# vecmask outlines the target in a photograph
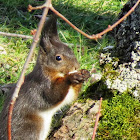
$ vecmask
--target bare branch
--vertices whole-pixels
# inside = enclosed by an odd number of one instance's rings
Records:
[[[33,39],[33,37],[31,36],[24,35],[12,33],[0,32],[0,35],[14,37],[18,37],[26,39]]]
[[[93,133],[92,140],[96,139],[95,138],[95,134],[96,134],[97,127],[99,120],[99,119],[101,115],[100,111],[101,111],[102,97],[100,99],[100,103],[97,115],[96,114],[96,119]]]
[[[134,6],[126,13],[123,17],[111,26],[112,25],[108,25],[108,26],[109,27],[100,33],[96,35],[100,35],[101,36],[110,31],[118,25],[124,20],[133,12],[140,2],[140,0],[138,0]]]
[[[111,26],[110,24],[108,27],[108,28],[101,32],[95,35],[93,34],[94,35],[89,35],[84,32],[78,28],[74,25],[67,19],[61,14],[56,10],[55,10],[53,6],[51,5],[50,9],[58,16],[68,23],[71,27],[86,37],[90,39],[95,39],[96,40],[102,37],[102,35],[103,35],[108,32],[110,31],[123,21],[125,19],[133,12],[140,2],[140,0],[138,0],[136,4],[130,9],[126,15],[125,15],[118,21]]]
[[[44,7],[48,8],[50,7],[46,7],[49,5],[44,4],[41,6],[32,7],[31,5],[28,5],[28,11],[31,12],[32,10],[36,10],[46,8]]]
[[[74,29],[83,35],[90,39],[93,39],[93,37],[87,34],[78,28],[73,24],[66,18],[56,10],[55,10],[53,6],[49,8],[55,13],[55,14],[61,18],[66,22]]]
[[[24,77],[25,73],[26,70],[30,60],[32,56],[34,50],[39,40],[40,35],[45,21],[46,19],[46,17],[48,13],[49,8],[48,8],[50,4],[51,4],[51,0],[46,0],[46,3],[45,3],[48,7],[44,8],[43,14],[39,24],[38,27],[37,31],[34,38],[31,48],[26,61],[23,68],[22,72],[18,81],[16,85],[15,91],[14,91],[11,102],[9,107],[8,118],[8,140],[11,140],[11,126],[12,114],[14,105],[18,96],[18,95],[20,88],[24,81]]]

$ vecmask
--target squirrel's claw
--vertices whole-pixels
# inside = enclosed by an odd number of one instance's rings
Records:
[[[70,77],[69,76],[71,83],[76,84],[82,83],[87,80],[90,76],[90,72],[88,70],[84,69],[83,69],[79,71],[71,74],[69,75]]]

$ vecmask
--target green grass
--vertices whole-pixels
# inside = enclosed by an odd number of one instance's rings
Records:
[[[9,39],[5,38],[3,41],[1,38],[3,37],[0,37],[0,44],[3,48],[4,47],[7,53],[6,55],[0,55],[0,63],[1,67],[0,72],[0,84],[8,83],[12,83],[17,81],[23,66],[26,59],[27,55],[29,51],[28,47],[27,49],[27,44],[32,42],[30,40],[24,41],[21,39],[17,38],[13,38]],[[33,61],[30,64],[30,66],[34,64],[32,63],[35,63],[35,60],[31,60]],[[28,72],[30,68],[31,70],[31,67],[29,67]]]
[[[103,107],[102,105],[103,110],[102,115],[103,115],[101,120],[100,121],[99,127],[97,135],[97,139],[104,140],[102,139],[113,140],[138,140],[140,137],[140,105],[139,101],[130,96],[128,93],[123,93],[125,94],[118,95],[116,94],[113,98],[106,100],[103,101]]]
[[[113,24],[115,22],[117,15],[127,0],[77,0],[56,0],[52,1],[55,8],[66,17],[73,23],[78,27],[84,31],[89,34],[96,34],[100,32],[108,26],[109,24]],[[140,123],[138,119],[138,115],[139,103],[128,94],[123,94],[121,95],[114,95],[114,97],[106,98],[103,102],[103,115],[101,119],[96,139],[128,139],[136,139],[140,137],[140,133],[138,129],[138,126]],[[81,67],[86,69],[91,70],[93,64],[95,64],[98,71],[102,72],[98,61],[101,49],[107,46],[115,44],[113,35],[113,31],[103,36],[103,38],[97,41],[87,39],[77,32],[72,29],[69,25],[59,18],[58,22],[59,24],[59,35],[62,41],[70,44],[74,44],[74,46],[71,46],[77,58],[81,65]],[[0,0],[0,31],[30,35],[30,30],[37,28],[38,20],[33,16],[36,14],[40,14],[43,12],[41,10],[37,10],[30,13],[27,10],[28,3],[34,5],[32,6],[40,5],[44,2],[41,1],[29,0]],[[18,38],[0,36],[0,46],[4,47],[7,52],[7,55],[0,55],[0,85],[10,83],[16,82],[20,74],[29,51],[28,47],[31,45],[32,40],[25,40]],[[37,48],[31,61],[27,73],[29,73],[32,69],[35,62],[38,48]],[[0,110],[2,107],[4,97],[0,95]],[[85,90],[89,85],[89,83],[84,86],[83,90]]]

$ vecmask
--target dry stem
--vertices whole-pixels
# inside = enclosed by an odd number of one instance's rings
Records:
[[[55,10],[53,6],[51,5],[50,9],[57,15],[65,21],[74,29],[86,37],[90,39],[95,39],[96,40],[102,37],[102,35],[103,35],[108,32],[110,31],[123,21],[125,19],[133,12],[140,2],[140,0],[138,0],[136,4],[126,13],[128,14],[126,14],[118,21],[111,26],[112,25],[108,25],[108,28],[101,32],[95,35],[93,34],[94,35],[89,35],[84,32],[78,28],[74,25],[67,19],[61,14],[56,10]]]
[[[101,115],[100,111],[101,111],[102,97],[100,99],[100,103],[97,115],[96,114],[96,119],[93,133],[92,140],[96,139],[95,138],[95,136],[98,124],[99,120],[99,119]]]
[[[0,35],[14,37],[18,37],[26,39],[33,39],[33,37],[31,36],[24,35],[12,33],[0,32]]]
[[[14,92],[12,98],[9,108],[8,117],[8,140],[11,140],[11,126],[12,114],[14,105],[18,96],[18,95],[20,88],[24,81],[23,78],[24,80],[24,75],[30,60],[32,56],[34,50],[36,46],[40,36],[42,28],[43,28],[44,23],[46,19],[46,17],[48,13],[49,8],[48,8],[51,3],[51,0],[46,0],[46,5],[47,5],[49,6],[44,9],[42,17],[39,24],[38,29],[35,35],[31,48],[26,61],[23,68],[22,72],[18,81]]]

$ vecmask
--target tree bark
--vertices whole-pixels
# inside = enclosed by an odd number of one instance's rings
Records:
[[[116,55],[120,58],[121,62],[130,62],[134,61],[135,58],[133,58],[132,53],[133,52],[137,54],[139,54],[140,42],[140,3],[138,6],[132,14],[127,17],[127,19],[116,27],[115,36],[116,43],[116,47],[115,52],[116,50]],[[137,1],[138,0],[129,0],[125,5],[121,11],[118,17],[118,19],[119,19],[128,12]],[[140,59],[138,62],[139,63]]]

